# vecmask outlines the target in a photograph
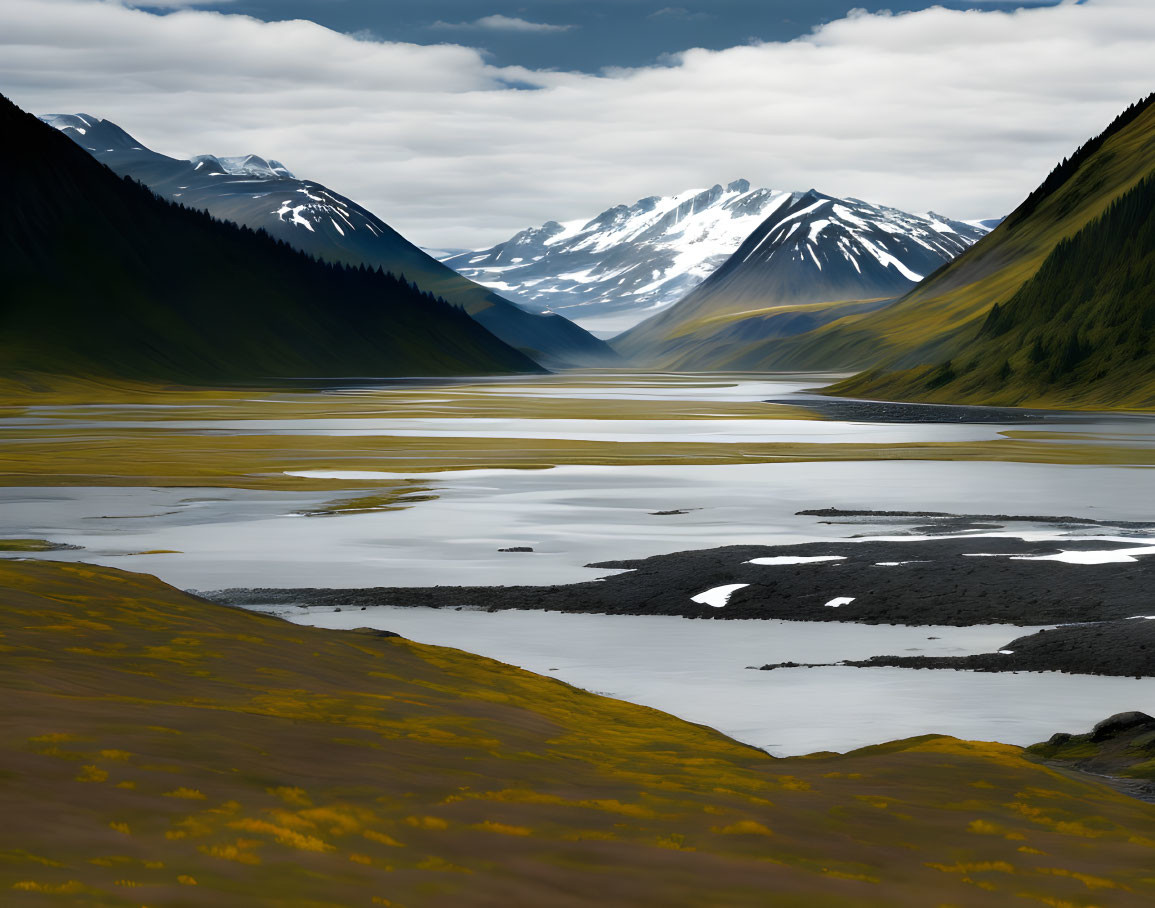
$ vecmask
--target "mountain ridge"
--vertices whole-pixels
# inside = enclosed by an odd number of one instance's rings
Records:
[[[668,197],[650,196],[629,205],[616,205],[587,220],[553,221],[526,229],[492,248],[448,255],[443,260],[465,274],[529,306],[561,311],[595,330],[630,330],[647,317],[662,313],[707,281],[776,210],[791,209],[804,197],[825,196],[814,189],[801,192],[752,187],[746,179],[704,189],[691,189]],[[969,239],[980,237],[988,228],[976,224],[938,219]],[[875,217],[894,210],[851,199],[839,201],[874,213]],[[937,216],[897,213],[906,218],[934,221]]]
[[[916,215],[850,198],[836,198],[813,189],[782,199],[725,263],[679,302],[613,339],[615,347],[639,362],[665,368],[702,370],[754,368],[765,342],[804,331],[852,313],[878,310],[985,236],[986,229],[933,214]]]
[[[0,361],[6,374],[82,375],[182,382],[229,382],[291,377],[438,375],[541,371],[541,367],[485,330],[456,307],[379,270],[321,263],[264,233],[214,219],[211,215],[163,200],[142,184],[120,177],[60,133],[0,96],[0,123],[7,141],[0,146],[0,168],[20,178],[9,182],[0,234]]]
[[[1069,238],[1061,240],[1034,275],[1004,304],[995,303],[975,336],[943,363],[886,378],[879,384],[863,379],[860,386],[869,393],[897,393],[918,399],[1011,405],[1052,403],[1063,406],[1155,408],[1155,215],[1155,170],[1151,176],[1115,200],[1103,215]]]
[[[505,291],[524,305],[570,313],[596,330],[621,331],[642,319],[641,311],[659,311],[674,303],[715,270],[759,222],[762,209],[794,194],[780,190],[752,189],[748,180],[741,179],[703,189],[690,189],[668,197],[648,196],[631,205],[615,205],[590,218],[548,222],[519,232],[509,239],[488,249],[467,251],[446,257],[444,261],[478,281]],[[517,284],[506,280],[516,275]]]
[[[1134,388],[1119,387],[1125,376],[1100,385],[1101,395],[1085,381],[1059,368],[1060,381],[1051,388],[1039,384],[1034,366],[1045,362],[1058,368],[1071,352],[1048,344],[1038,363],[1012,365],[1013,352],[1004,349],[994,368],[1002,374],[1004,361],[1018,378],[1003,374],[999,388],[978,377],[990,371],[979,348],[992,353],[990,329],[996,325],[1012,326],[1015,304],[1049,286],[1052,293],[1065,293],[1053,279],[1079,234],[1115,231],[1118,247],[1133,244],[1124,260],[1113,259],[1111,249],[1103,246],[1100,255],[1116,267],[1142,269],[1146,250],[1134,246],[1134,237],[1107,222],[1114,206],[1155,174],[1155,98],[1153,94],[1127,108],[1105,130],[1063,161],[989,237],[888,309],[871,318],[848,319],[792,340],[778,351],[777,363],[789,368],[805,362],[823,361],[866,371],[834,387],[831,392],[893,399],[982,401],[986,399],[1054,406],[1150,406],[1143,375],[1136,371]],[[1124,299],[1109,286],[1089,293],[1066,317],[1083,324],[1096,305],[1104,305],[1103,318],[1109,324]],[[977,356],[978,372],[969,380],[955,381]],[[1045,327],[1041,319],[1026,332],[1031,338]],[[1088,260],[1085,267],[1098,271],[1102,265]],[[1109,356],[1108,346],[1101,345],[1098,353]],[[1098,358],[1081,354],[1080,360],[1094,361]],[[1146,229],[1136,220],[1132,229]],[[1081,245],[1102,241],[1083,239]]]
[[[510,345],[551,368],[615,364],[620,360],[608,346],[560,316],[529,313],[492,291],[473,283],[434,259],[364,207],[321,184],[295,176],[283,163],[256,155],[220,156],[205,153],[186,160],[163,155],[147,148],[118,125],[87,114],[45,114],[41,118],[119,174],[140,180],[161,196],[253,229],[260,229],[302,251],[334,263],[378,267],[418,284],[420,288],[461,307],[489,330]]]

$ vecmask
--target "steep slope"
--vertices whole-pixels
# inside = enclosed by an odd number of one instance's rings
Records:
[[[725,186],[689,190],[670,197],[646,197],[629,206],[617,205],[588,220],[554,221],[522,231],[490,249],[462,252],[443,259],[456,270],[537,311],[559,311],[592,330],[615,334],[676,302],[723,263],[770,210],[784,203],[792,193],[766,189],[752,189],[747,180],[737,180]]]
[[[108,375],[177,381],[249,380],[277,376],[380,376],[458,374],[540,370],[532,361],[488,333],[458,309],[378,272],[319,263],[270,238],[161,201],[140,185],[123,180],[51,128],[0,97],[0,172],[10,175],[5,190],[5,216],[0,222],[0,361],[5,372]]]
[[[812,190],[784,199],[718,270],[676,305],[614,339],[615,347],[636,360],[666,367],[691,369],[750,368],[746,360],[760,355],[765,342],[805,331],[850,313],[875,310],[910,289],[927,274],[959,255],[987,232],[984,228],[931,215],[919,216],[850,199],[837,199]]]
[[[618,361],[614,353],[602,342],[560,316],[529,313],[495,293],[468,280],[419,249],[369,211],[320,184],[295,177],[283,164],[253,155],[230,157],[201,155],[188,160],[175,159],[149,150],[117,125],[86,114],[54,114],[41,117],[116,172],[139,180],[161,196],[272,236],[325,261],[379,268],[417,283],[420,288],[461,307],[501,339],[549,366],[605,364]]]
[[[929,735],[852,752],[779,760],[702,727],[473,655],[377,634],[318,630],[198,600],[142,575],[83,565],[0,560],[0,689],[4,705],[0,755],[0,887],[5,905],[447,906],[769,906],[1078,905],[1137,906],[1155,899],[1150,863],[1155,818],[1149,805],[1026,759],[1018,748]]]
[[[930,277],[894,305],[868,316],[851,316],[801,336],[781,341],[768,351],[763,364],[771,368],[832,369],[849,370],[881,368],[890,373],[950,360],[977,334],[995,303],[1003,307],[1031,279],[1058,245],[1104,214],[1114,201],[1134,187],[1155,169],[1155,108],[1152,96],[1126,110],[1104,133],[1090,141],[1059,166],[1002,224],[965,254]],[[905,376],[897,375],[892,386],[873,371],[840,386],[843,393],[890,397],[912,393]]]
[[[1104,215],[1070,238],[1059,242],[1036,273],[1003,305],[994,304],[974,339],[961,345],[948,362],[857,384],[865,394],[879,392],[929,400],[1044,405],[1154,408],[1155,404],[1155,172],[1113,202]]]
[[[631,206],[617,205],[589,221],[553,222],[523,231],[491,249],[454,255],[445,260],[458,270],[530,307],[556,309],[592,329],[622,331],[676,303],[717,270],[755,231],[783,224],[786,232],[797,223],[789,218],[821,198],[818,208],[828,208],[805,221],[806,228],[824,221],[836,226],[792,250],[799,252],[809,245],[825,263],[835,259],[867,263],[891,246],[900,263],[915,271],[936,267],[987,231],[985,227],[946,221],[933,215],[922,218],[852,200],[836,200],[814,193],[795,193],[761,188],[752,190],[748,181],[740,179],[726,186],[643,199]],[[890,293],[907,289],[911,284],[900,277],[899,282],[883,281]],[[932,251],[929,258],[911,237],[922,237]],[[818,292],[805,295],[806,301],[837,298]],[[801,268],[797,280],[804,283],[813,277]],[[859,233],[872,245],[868,248],[856,240]],[[903,238],[891,243],[891,233]],[[752,294],[762,302],[766,295]]]

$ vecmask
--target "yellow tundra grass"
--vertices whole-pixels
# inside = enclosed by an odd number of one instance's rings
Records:
[[[929,736],[841,754],[778,761],[710,730],[466,653],[361,633],[316,630],[198,600],[146,576],[79,564],[0,562],[0,905],[275,906],[868,906],[1146,905],[1155,901],[1155,808],[1032,762],[1018,748]]]

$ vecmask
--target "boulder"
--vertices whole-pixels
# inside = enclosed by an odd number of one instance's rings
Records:
[[[1116,714],[1096,724],[1091,733],[1090,740],[1097,743],[1113,738],[1123,733],[1146,727],[1155,730],[1155,719],[1149,715],[1138,711],[1131,711]]]

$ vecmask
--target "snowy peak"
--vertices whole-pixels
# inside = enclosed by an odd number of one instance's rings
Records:
[[[821,272],[833,267],[849,275],[850,268],[862,286],[860,296],[901,291],[956,256],[986,233],[984,229],[933,214],[917,215],[851,198],[837,199],[812,189],[779,207],[761,223],[717,276],[756,265],[764,272],[770,268],[816,269]]]
[[[262,228],[289,242],[297,230],[336,242],[360,230],[372,239],[392,232],[387,226],[355,204],[314,182],[299,179],[280,162],[253,154],[235,156],[197,155],[187,160],[164,156],[147,148],[115,124],[86,114],[42,115],[40,119],[58,129],[113,168],[137,176],[157,192],[189,206],[204,208],[233,221]]]
[[[553,221],[524,230],[493,248],[445,256],[444,261],[456,270],[539,312],[551,308],[593,330],[609,333],[624,329],[681,298],[726,260],[772,209],[796,194],[767,189],[752,189],[749,181],[740,178],[728,184],[688,190],[669,197],[651,196],[607,209],[594,217],[563,222]]]
[[[189,161],[195,165],[203,163],[209,166],[215,172],[232,175],[252,176],[270,179],[296,179],[293,173],[277,160],[268,160],[256,155],[249,154],[240,156],[227,156],[201,155],[195,156]]]
[[[86,114],[50,114],[39,117],[42,121],[66,134],[78,144],[93,153],[105,153],[113,151],[142,151],[140,144],[130,135],[114,123]]]
[[[91,115],[82,114],[49,114],[39,116],[40,120],[64,133],[94,155],[103,156],[112,153],[140,152],[144,158],[154,158],[175,162],[179,161],[151,151],[116,124]],[[279,161],[249,154],[236,156],[196,155],[185,162],[201,175],[258,177],[264,179],[295,179],[294,175]]]
[[[295,188],[277,194],[275,200],[280,203],[270,214],[281,224],[305,229],[312,233],[319,231],[328,234],[334,232],[342,238],[359,230],[365,231],[370,237],[381,236],[391,229],[344,197],[332,192],[322,185],[308,181],[296,181]]]
[[[624,330],[673,305],[721,269],[734,269],[738,261],[754,263],[777,255],[776,267],[791,263],[790,297],[806,297],[806,283],[821,274],[821,293],[847,292],[863,296],[897,293],[952,258],[988,231],[985,226],[959,222],[936,214],[916,215],[850,198],[840,199],[811,189],[803,193],[752,187],[749,181],[740,179],[667,197],[652,196],[607,209],[593,218],[543,224],[520,232],[507,241],[489,249],[446,255],[443,260],[461,273],[537,311],[552,308],[591,330],[609,333]],[[834,287],[825,276],[842,274]],[[865,284],[859,293],[854,281]]]
[[[485,288],[468,281],[413,244],[364,207],[318,183],[296,177],[279,161],[255,155],[226,156],[206,154],[187,160],[163,155],[146,148],[114,124],[83,114],[41,117],[114,171],[136,179],[164,198],[269,235],[321,260],[387,270],[462,308],[501,340],[554,368],[619,364],[618,356],[605,344],[561,317],[546,318],[527,312]]]
[[[842,317],[882,308],[984,236],[988,230],[931,213],[918,215],[852,198],[838,198],[812,189],[801,193],[770,193],[761,208],[764,217],[722,265],[673,305],[641,322],[614,340],[614,345],[637,362],[691,369],[742,368],[760,361],[762,346],[812,329]]]

